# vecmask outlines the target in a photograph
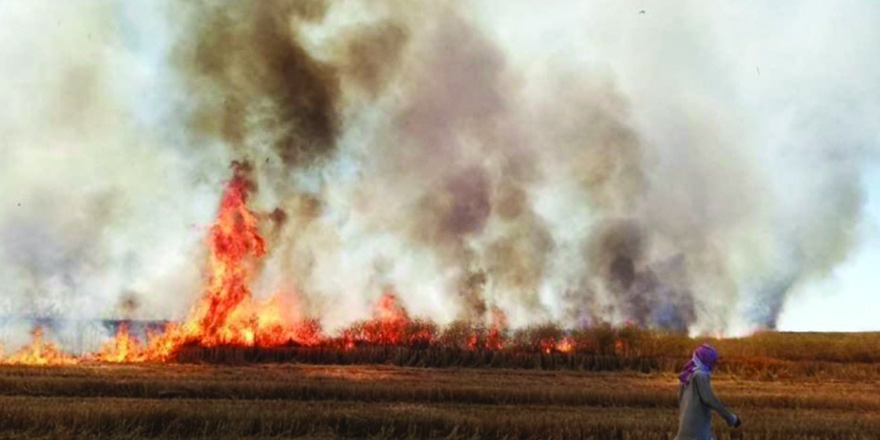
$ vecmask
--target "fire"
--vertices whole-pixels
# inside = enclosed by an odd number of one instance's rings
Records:
[[[235,175],[228,183],[221,201],[217,219],[210,231],[207,244],[209,252],[207,281],[203,295],[183,323],[169,326],[164,333],[150,335],[145,355],[147,360],[167,360],[183,345],[194,344],[210,347],[224,345],[249,346],[278,346],[293,342],[305,345],[315,345],[320,339],[320,328],[312,324],[300,326],[291,324],[278,297],[262,303],[254,301],[249,285],[255,274],[259,262],[266,252],[265,241],[259,231],[258,217],[248,209],[247,203],[253,186],[246,176],[247,170],[246,165],[236,164]],[[124,334],[117,337],[129,337]]]
[[[125,323],[120,326],[116,335],[112,340],[106,343],[95,357],[98,361],[117,363],[142,362],[146,360],[147,354],[143,345],[139,340],[130,334],[128,324]]]
[[[487,331],[482,325],[474,331],[468,338],[466,347],[470,350],[487,350],[498,351],[504,349],[504,341],[508,327],[508,321],[506,315],[499,308],[493,308],[491,312],[491,325]]]
[[[575,342],[572,338],[568,337],[563,337],[555,346],[556,350],[562,353],[571,353],[575,348]]]
[[[507,330],[508,322],[506,315],[499,308],[493,308],[492,313],[492,325],[486,343],[486,348],[492,350],[499,350],[503,349],[504,332]]]
[[[265,243],[257,228],[257,218],[247,209],[247,200],[249,193],[249,181],[237,174],[230,182],[223,197],[217,221],[210,231],[209,244],[209,267],[210,273],[205,294],[190,321],[196,325],[200,342],[205,345],[215,345],[223,343],[244,343],[252,346],[257,324],[256,317],[252,323],[249,314],[240,307],[251,299],[251,293],[248,287],[253,271],[252,259],[258,259],[265,254]]]
[[[205,285],[201,297],[183,322],[169,325],[161,332],[147,334],[146,343],[133,336],[128,325],[121,325],[115,337],[93,355],[87,355],[82,359],[106,362],[170,361],[183,346],[216,347],[220,346],[275,347],[291,344],[352,349],[361,344],[423,348],[447,344],[463,349],[501,351],[508,348],[508,320],[499,308],[492,308],[488,326],[477,323],[463,323],[442,336],[433,322],[411,318],[393,291],[387,290],[378,301],[372,319],[359,322],[342,332],[340,337],[331,339],[324,336],[318,321],[297,322],[291,315],[292,305],[284,303],[283,296],[278,295],[266,301],[255,301],[249,286],[256,275],[262,258],[267,254],[266,243],[259,230],[259,218],[247,206],[253,187],[247,176],[247,165],[235,164],[235,174],[227,183],[220,204],[216,220],[207,237],[208,254]],[[50,341],[44,341],[42,328],[36,328],[31,344],[3,363],[54,365],[77,363],[78,359],[63,353]],[[529,345],[540,352],[570,353],[585,349],[572,338],[557,330],[538,334],[539,339]],[[618,339],[613,343],[616,354],[624,352],[622,341]],[[509,348],[516,351],[518,343],[513,343]]]
[[[370,342],[392,345],[396,345],[405,342],[406,333],[411,321],[405,309],[400,305],[397,297],[394,293],[389,291],[384,294],[377,305],[376,318],[367,324],[366,338]]]
[[[42,327],[37,327],[33,330],[32,337],[32,342],[14,355],[2,361],[5,363],[11,364],[34,365],[69,365],[77,363],[77,359],[60,351],[51,341],[44,340]]]
[[[352,348],[359,343],[386,345],[396,345],[408,342],[407,334],[412,322],[405,310],[399,303],[396,295],[392,292],[388,291],[381,297],[376,306],[373,319],[356,324],[342,334],[342,346]]]

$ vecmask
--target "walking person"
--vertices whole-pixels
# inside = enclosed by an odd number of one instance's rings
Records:
[[[718,352],[708,344],[704,344],[694,351],[692,359],[685,365],[679,376],[680,384],[679,400],[680,416],[679,430],[675,440],[713,440],[711,428],[712,410],[716,411],[726,421],[729,426],[736,428],[740,426],[741,422],[740,418],[726,407],[717,397],[714,393],[711,386],[711,375],[718,358]]]

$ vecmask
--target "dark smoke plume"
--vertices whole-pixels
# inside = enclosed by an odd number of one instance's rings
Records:
[[[340,89],[338,68],[315,59],[302,45],[297,34],[297,27],[324,16],[324,2],[291,0],[266,2],[194,2],[188,6],[192,30],[181,42],[177,58],[194,94],[195,107],[191,120],[193,133],[221,138],[245,158],[258,162],[263,157],[250,157],[258,151],[249,150],[256,145],[267,144],[280,162],[289,167],[302,166],[332,155],[341,128],[338,110]]]

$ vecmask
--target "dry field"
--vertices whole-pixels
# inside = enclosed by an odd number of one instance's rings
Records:
[[[93,365],[65,367],[37,367],[5,366],[0,369],[0,430],[2,438],[101,438],[124,439],[161,438],[432,438],[455,439],[495,438],[518,439],[671,439],[677,426],[675,373],[601,372],[483,368],[413,368],[393,366],[324,366],[285,364],[238,366],[198,365]],[[764,377],[730,371],[719,373],[714,380],[717,394],[744,417],[744,428],[731,432],[716,418],[716,439],[864,439],[880,437],[880,375],[840,378],[810,375],[799,377]]]

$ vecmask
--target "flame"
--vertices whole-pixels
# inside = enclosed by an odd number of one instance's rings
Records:
[[[141,362],[146,360],[147,355],[144,345],[136,338],[130,334],[128,323],[123,323],[119,328],[115,337],[104,345],[100,351],[95,357],[96,360],[105,362],[118,363]]]
[[[576,345],[574,340],[569,337],[564,337],[556,344],[555,349],[562,353],[570,353],[574,351]]]
[[[3,360],[4,363],[12,364],[33,365],[71,365],[77,363],[77,359],[60,351],[51,341],[44,340],[42,327],[36,327],[32,333],[33,338],[31,343],[9,358]]]
[[[496,351],[503,350],[504,346],[504,341],[508,327],[508,321],[506,315],[499,308],[493,308],[491,312],[491,324],[487,332],[486,327],[480,326],[472,330],[472,334],[468,336],[466,347],[470,350],[489,350]]]
[[[378,303],[376,313],[376,319],[368,323],[366,335],[369,342],[392,345],[396,345],[405,342],[405,334],[411,322],[406,310],[400,304],[398,298],[394,293],[389,291],[383,294]]]
[[[406,342],[407,331],[412,323],[406,311],[399,303],[397,296],[392,292],[388,291],[381,297],[376,306],[373,319],[356,324],[342,333],[342,347],[352,348],[360,343],[386,345],[398,345]]]
[[[234,176],[228,183],[221,201],[217,218],[208,235],[208,274],[204,293],[182,324],[169,325],[163,333],[149,335],[145,358],[149,360],[168,360],[182,345],[193,344],[209,347],[223,345],[252,346],[278,346],[293,342],[305,345],[312,345],[320,342],[320,328],[312,323],[294,326],[285,314],[285,308],[278,296],[266,302],[257,302],[253,300],[249,285],[255,274],[259,262],[266,252],[266,244],[258,229],[259,223],[257,216],[249,210],[247,204],[252,185],[245,175],[243,167],[238,166]]]
[[[257,219],[247,208],[247,203],[249,183],[244,177],[236,176],[230,182],[222,200],[217,222],[211,229],[209,239],[209,278],[205,294],[190,320],[198,332],[199,341],[205,345],[215,345],[225,343],[243,343],[249,345],[253,344],[257,323],[256,316],[252,321],[250,314],[240,306],[247,306],[251,296],[248,284],[253,273],[253,259],[258,259],[265,254],[265,243],[257,228]]]
[[[503,350],[504,334],[508,327],[508,321],[506,315],[499,308],[492,308],[492,325],[486,343],[486,348],[490,350]]]
[[[267,250],[266,243],[259,230],[259,217],[248,209],[248,200],[253,186],[246,176],[246,166],[238,164],[232,179],[227,182],[220,204],[217,217],[207,236],[208,257],[204,290],[201,297],[181,323],[168,325],[163,331],[156,333],[148,332],[145,343],[132,335],[127,324],[121,325],[116,335],[95,354],[82,358],[104,362],[170,361],[183,346],[194,345],[207,347],[226,346],[251,346],[270,347],[294,344],[313,346],[333,346],[340,349],[352,349],[361,344],[416,347],[421,348],[445,343],[438,335],[437,326],[429,321],[415,320],[410,317],[393,291],[386,291],[377,302],[372,319],[359,322],[345,330],[339,338],[329,339],[323,335],[318,321],[299,322],[291,318],[291,304],[285,304],[283,296],[277,295],[266,301],[255,301],[249,287]],[[508,320],[500,309],[492,308],[489,326],[466,324],[454,345],[465,349],[499,351],[504,350],[508,332]],[[31,344],[3,362],[21,364],[56,365],[77,363],[78,359],[60,352],[52,342],[43,340],[43,329],[37,327]],[[585,348],[573,339],[557,332],[537,341],[537,349],[545,353],[569,353]],[[615,353],[625,353],[623,341],[614,340]]]

